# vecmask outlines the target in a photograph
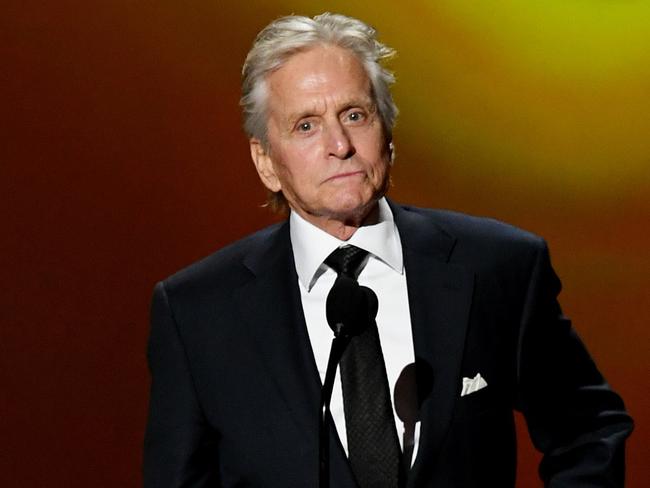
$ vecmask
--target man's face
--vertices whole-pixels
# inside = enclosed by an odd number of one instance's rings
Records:
[[[256,140],[251,141],[252,155],[263,183],[272,191],[282,191],[291,207],[305,219],[326,230],[334,222],[358,226],[374,207],[387,188],[390,164],[390,153],[387,140],[371,92],[370,82],[361,64],[352,53],[339,47],[324,45],[293,55],[280,69],[267,76],[268,143],[266,152]]]

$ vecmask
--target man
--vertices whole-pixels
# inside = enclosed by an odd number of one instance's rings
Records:
[[[545,454],[539,472],[547,486],[623,486],[624,441],[633,427],[620,398],[610,390],[555,301],[560,289],[543,239],[501,223],[448,212],[403,207],[385,199],[393,156],[391,133],[396,113],[388,88],[393,79],[378,63],[393,52],[375,39],[375,31],[358,20],[325,13],[312,19],[294,16],[276,20],[260,33],[245,62],[242,101],[252,158],[274,208],[289,207],[289,219],[223,249],[158,284],[154,292],[149,357],[152,379],[150,414],[146,433],[144,473],[146,487],[317,487],[319,456],[319,401],[332,335],[326,320],[326,301],[332,287],[345,278],[374,290],[380,310],[368,331],[378,335],[382,347],[374,361],[394,402],[384,423],[400,454],[398,482],[369,481],[366,477],[386,466],[374,459],[358,462],[357,431],[367,428],[350,414],[352,393],[342,364],[334,385],[329,451],[330,486],[503,487],[515,485],[514,408],[524,413],[535,446]],[[362,249],[360,264],[348,274],[332,258],[339,250]],[[373,393],[362,409],[384,401]]]

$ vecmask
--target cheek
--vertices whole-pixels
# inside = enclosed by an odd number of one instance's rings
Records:
[[[381,179],[386,176],[390,166],[388,157],[383,154],[379,154],[372,165],[371,170],[372,168],[373,177],[377,179]]]
[[[276,172],[285,191],[288,190],[292,192],[300,192],[306,190],[314,178],[310,166],[305,158],[299,156],[294,154],[285,154],[286,158],[276,166]]]
[[[310,182],[317,178],[319,174],[324,168],[318,155],[318,148],[314,147],[307,147],[305,144],[300,150],[296,150],[289,154],[289,162],[286,166],[287,171],[295,181]]]

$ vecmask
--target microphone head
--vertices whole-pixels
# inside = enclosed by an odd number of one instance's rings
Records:
[[[326,302],[326,316],[328,323],[337,337],[341,335],[351,337],[362,333],[376,317],[378,306],[377,298],[374,292],[368,288],[360,286],[356,280],[345,276],[339,276],[329,293]]]
[[[420,358],[416,358],[415,362],[411,363],[404,367],[395,384],[394,390],[393,403],[396,413],[400,419],[406,426],[410,425],[414,428],[415,423],[421,419],[421,407],[423,402],[430,396],[433,386],[433,375],[432,370],[428,363]]]
[[[378,299],[374,291],[367,287],[363,286],[359,286],[359,288],[365,297],[365,301],[368,320],[371,321],[375,320],[378,310]]]

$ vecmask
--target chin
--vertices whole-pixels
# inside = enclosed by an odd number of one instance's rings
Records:
[[[366,216],[376,203],[380,197],[372,198],[359,199],[351,198],[347,199],[343,198],[339,200],[335,206],[331,208],[330,214],[336,217],[336,219],[342,221],[355,220],[360,220],[366,217]]]

